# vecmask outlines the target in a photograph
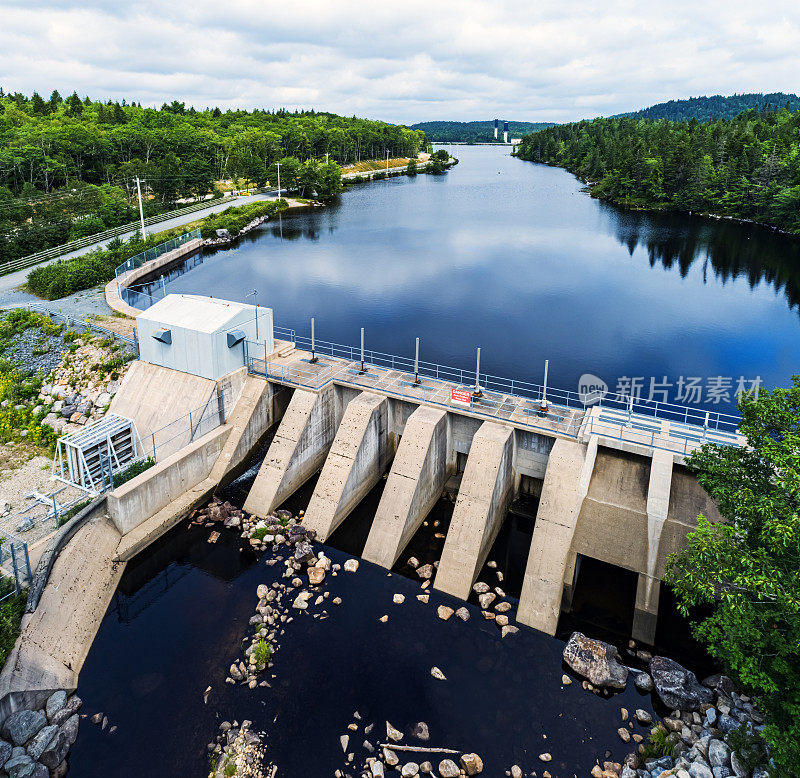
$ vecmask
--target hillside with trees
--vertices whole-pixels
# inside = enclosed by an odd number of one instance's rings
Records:
[[[627,118],[604,118],[557,126],[526,136],[518,152],[522,159],[564,167],[588,183],[591,195],[628,207],[704,213],[753,221],[791,232],[800,232],[800,111],[778,110],[749,110],[730,120],[676,122]]]
[[[694,118],[701,123],[715,119],[732,119],[747,110],[754,109],[759,111],[767,109],[779,109],[788,105],[789,109],[795,111],[800,109],[800,97],[794,94],[778,93],[748,93],[729,96],[703,96],[680,100],[672,100],[654,105],[637,111],[618,114],[613,118],[619,118],[624,116],[639,119],[666,119],[672,121],[689,121]]]
[[[424,132],[429,141],[444,143],[485,143],[494,142],[494,120],[484,121],[463,122],[451,121],[435,121],[412,124],[411,129]],[[520,138],[524,135],[542,129],[553,126],[553,123],[538,123],[509,121],[509,137]],[[501,119],[499,126],[499,137],[502,141],[503,123]]]
[[[135,104],[82,99],[75,92],[65,99],[55,90],[47,101],[39,95],[6,94],[0,88],[0,263],[138,219],[136,176],[142,180],[146,216],[169,210],[177,202],[194,201],[214,193],[218,181],[245,182],[256,187],[275,183],[275,163],[284,160],[281,184],[292,188],[290,169],[319,191],[332,177],[325,160],[336,166],[376,157],[415,157],[426,144],[424,133],[384,122],[313,112],[209,109],[198,111],[177,100],[156,110]]]

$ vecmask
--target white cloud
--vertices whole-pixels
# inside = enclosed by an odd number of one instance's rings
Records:
[[[197,106],[314,108],[408,123],[429,119],[469,119],[505,116],[521,120],[567,120],[634,109],[663,100],[705,94],[753,91],[795,91],[799,69],[800,7],[788,0],[749,5],[713,0],[640,1],[552,0],[468,0],[435,2],[365,3],[361,0],[302,0],[292,3],[232,0],[223,4],[206,0],[146,0],[128,6],[97,0],[68,8],[58,0],[0,0],[0,84],[7,90],[90,94],[99,98],[139,100],[148,105],[178,99]]]

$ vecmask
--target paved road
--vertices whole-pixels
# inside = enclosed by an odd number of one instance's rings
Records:
[[[149,232],[166,230],[189,223],[234,205],[238,207],[256,201],[274,199],[277,194],[277,189],[264,193],[239,197],[233,201],[229,199],[183,216],[172,218],[147,227]],[[33,268],[29,267],[0,277],[0,303],[5,305],[30,301],[36,298],[16,289],[22,285]],[[82,255],[98,247],[103,247],[113,239],[108,239],[62,255],[56,258],[39,263],[36,268],[61,259]],[[376,173],[387,173],[385,167],[378,170],[343,173],[342,178],[347,179],[359,176],[372,176]],[[388,168],[390,172],[406,171],[406,166]],[[135,233],[134,229],[117,237],[126,239]]]
[[[274,199],[277,190],[271,192],[239,197],[234,200],[228,199],[197,211],[157,223],[146,228],[148,232],[160,231],[190,223],[210,214],[223,210],[233,205],[238,206],[261,200]],[[0,277],[0,293],[13,291],[25,282],[28,274],[33,268],[29,267]],[[45,261],[35,267],[46,265],[59,259],[68,258],[84,254],[98,247],[103,247],[113,239],[108,239],[62,255],[54,259]],[[126,239],[134,234],[135,230],[119,235],[120,239]],[[7,295],[3,295],[4,302],[17,302]]]

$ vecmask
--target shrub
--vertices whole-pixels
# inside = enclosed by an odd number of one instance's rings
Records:
[[[148,469],[155,465],[155,461],[151,456],[135,461],[125,469],[113,475],[113,480],[114,488],[118,487],[142,473]]]
[[[256,645],[253,654],[259,668],[264,668],[270,659],[272,652],[272,646],[265,640],[261,638]]]
[[[24,592],[17,595],[13,595],[0,602],[0,667],[5,663],[20,633],[20,624],[26,605],[27,596]],[[1,579],[0,584],[0,596],[7,595],[15,588],[9,579]]]

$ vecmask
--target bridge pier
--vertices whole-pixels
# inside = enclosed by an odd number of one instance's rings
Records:
[[[363,392],[349,402],[347,406],[325,462],[304,518],[304,526],[316,530],[319,541],[324,542],[360,501],[378,482],[390,457],[390,446],[388,438],[388,401],[385,396]]]
[[[518,621],[551,635],[555,634],[561,609],[565,578],[569,581],[568,598],[571,604],[577,555],[572,550],[572,543],[578,520],[594,469],[598,442],[596,437],[592,437],[587,445],[559,439],[555,443],[550,453],[523,582],[517,617]]]
[[[483,423],[473,438],[461,484],[434,584],[434,588],[467,600],[473,583],[481,568],[505,517],[507,507],[512,496],[514,479],[512,465],[514,446],[514,429],[489,421]]]
[[[338,424],[334,388],[330,386],[318,392],[296,389],[243,506],[245,511],[263,518],[271,513],[317,472],[321,469],[333,441]]]
[[[439,497],[449,474],[447,416],[445,411],[420,405],[408,418],[394,461],[363,552],[363,558],[388,569],[392,567]]]

